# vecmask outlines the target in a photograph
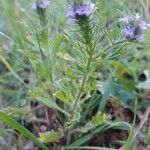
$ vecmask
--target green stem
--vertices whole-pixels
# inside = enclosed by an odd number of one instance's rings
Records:
[[[94,50],[92,42],[92,38],[90,34],[91,34],[91,28],[89,24],[89,20],[86,18],[79,18],[78,23],[79,26],[81,31],[82,31],[82,35],[85,40],[86,45],[87,45],[86,51],[87,51],[89,55],[87,59],[86,70],[86,75],[85,73],[82,79],[81,84],[81,85],[77,94],[77,98],[76,96],[75,101],[73,108],[73,116],[71,117],[74,117],[75,110],[77,109],[77,106],[80,99],[82,93],[86,84],[86,82],[88,79],[88,74],[92,60],[94,59],[92,59],[93,57],[93,52]]]
[[[73,108],[73,115],[75,110],[76,110],[77,107],[77,105],[81,96],[82,93],[85,86],[88,77],[88,73],[86,73],[86,75],[83,78],[82,80],[81,86],[78,93],[76,99],[75,99],[75,103]],[[91,56],[89,58],[86,66],[86,70],[88,72],[92,61],[91,60],[92,60],[92,53]],[[73,116],[74,116],[74,115]]]
[[[47,59],[44,54],[42,49],[40,40],[37,29],[36,30],[36,35],[39,48],[42,59],[45,66],[47,70],[47,72],[49,76],[52,86],[52,90],[50,94],[52,97],[53,98],[54,98],[53,95],[54,90],[53,85],[54,81],[53,83],[53,77],[52,72],[49,71],[49,70],[53,71],[53,70],[50,57],[49,50],[48,51],[48,58],[49,56],[48,60],[49,58],[48,62]],[[50,70],[48,65],[49,65],[49,64],[50,62],[50,68],[51,66]],[[48,45],[47,48],[48,50]]]

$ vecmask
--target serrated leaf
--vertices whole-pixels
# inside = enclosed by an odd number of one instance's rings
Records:
[[[77,78],[75,75],[75,74],[71,68],[67,68],[65,72],[67,77],[72,80],[78,79]]]
[[[97,80],[89,80],[89,81],[86,86],[85,90],[87,91],[91,91],[96,89],[97,85]]]
[[[63,102],[68,105],[71,103],[71,93],[69,91],[65,91],[67,92],[65,93],[61,91],[57,91],[55,94],[56,97]]]
[[[53,132],[55,131],[50,132],[50,131],[43,133],[39,133],[40,138],[38,139],[44,143],[49,143],[54,142],[61,138],[63,134],[62,130],[58,131],[60,132]]]
[[[100,112],[97,112],[95,116],[92,117],[92,123],[93,123],[95,127],[99,126],[105,123],[106,123],[107,119],[107,115],[106,114],[99,111]]]

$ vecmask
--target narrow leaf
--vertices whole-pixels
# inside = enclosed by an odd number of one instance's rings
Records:
[[[70,116],[70,114],[58,106],[55,102],[55,101],[50,100],[45,98],[40,98],[37,100],[43,103],[48,107],[53,109],[57,109],[59,111],[63,113],[67,116]]]
[[[29,131],[24,127],[21,125],[16,121],[8,116],[2,112],[0,112],[0,120],[2,121],[9,126],[18,131],[25,137],[30,140],[38,146],[44,150],[49,150],[42,142]]]

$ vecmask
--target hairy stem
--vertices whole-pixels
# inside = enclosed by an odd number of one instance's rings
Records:
[[[88,78],[88,73],[86,73],[84,77],[82,79],[81,85],[79,91],[75,100],[75,103],[73,109],[73,115],[75,110],[76,110],[78,102],[79,102],[81,95],[85,86],[86,82]],[[88,60],[86,67],[86,71],[88,72],[92,61],[91,62],[92,58],[92,55],[91,55]]]

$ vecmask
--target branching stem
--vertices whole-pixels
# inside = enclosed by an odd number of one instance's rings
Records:
[[[75,103],[73,109],[73,114],[75,110],[76,110],[78,102],[79,102],[80,98],[86,83],[88,77],[88,73],[92,60],[92,55],[91,55],[88,60],[86,67],[86,72],[87,72],[82,79],[81,85],[79,91],[75,100]]]

